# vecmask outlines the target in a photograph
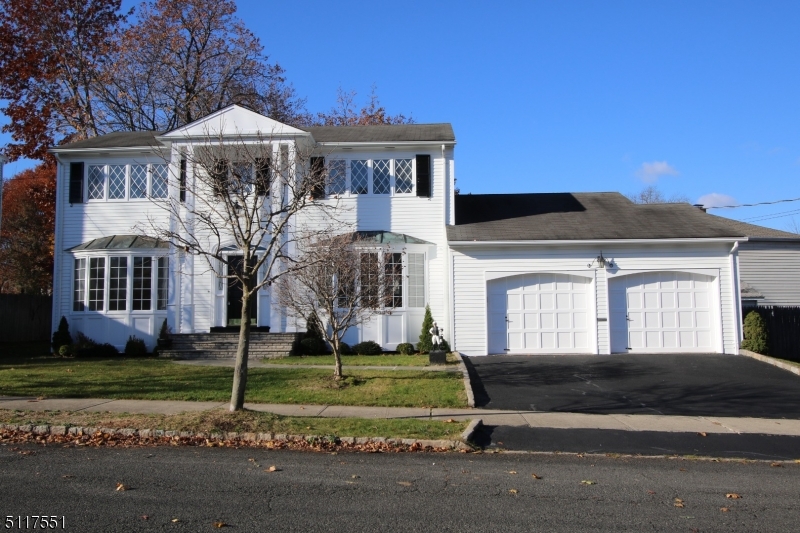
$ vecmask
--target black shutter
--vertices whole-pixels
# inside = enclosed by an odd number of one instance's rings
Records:
[[[228,161],[224,159],[214,161],[211,171],[212,187],[215,196],[222,196],[228,192]]]
[[[271,158],[258,158],[255,160],[256,166],[256,194],[259,196],[264,196],[268,195],[270,189],[271,175]]]
[[[84,162],[75,162],[70,163],[69,182],[69,204],[83,203],[84,166]]]
[[[180,161],[179,191],[179,196],[180,202],[186,202],[186,191],[187,169],[187,161],[184,157]]]
[[[324,198],[325,194],[325,188],[324,171],[325,161],[324,157],[310,157],[311,177],[312,181],[311,190],[311,197],[314,199]]]
[[[430,155],[416,155],[416,193],[418,197],[431,197],[431,178]]]

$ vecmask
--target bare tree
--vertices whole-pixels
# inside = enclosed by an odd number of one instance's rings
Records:
[[[241,318],[230,407],[231,411],[242,409],[245,395],[252,310],[251,300],[260,289],[271,285],[282,276],[293,274],[307,267],[309,258],[295,253],[296,243],[323,239],[341,227],[336,215],[337,201],[316,201],[325,186],[326,175],[310,156],[313,147],[260,135],[236,139],[208,134],[202,141],[190,143],[179,156],[178,171],[168,177],[173,193],[166,201],[153,200],[169,217],[150,217],[146,224],[138,227],[140,233],[168,241],[183,255],[191,254],[193,263],[201,262],[220,279],[231,280],[241,288]],[[201,266],[195,264],[192,271],[197,274]]]
[[[690,199],[686,195],[680,194],[671,195],[668,199],[655,185],[649,185],[639,192],[626,195],[633,203],[640,204],[674,203],[689,203]]]
[[[793,216],[790,221],[790,222],[787,223],[786,227],[786,231],[800,235],[800,224]]]
[[[337,93],[337,104],[327,113],[318,113],[314,124],[329,126],[355,126],[389,124],[396,124],[415,123],[411,116],[407,117],[403,114],[389,115],[381,104],[377,94],[377,87],[372,85],[369,100],[362,108],[358,109],[356,102],[356,90],[346,91],[339,87]]]
[[[311,318],[319,321],[318,328],[326,341],[331,345],[335,360],[334,381],[343,378],[341,355],[342,339],[349,329],[361,325],[375,316],[390,313],[397,297],[402,293],[402,268],[398,253],[377,245],[366,231],[339,235],[323,240],[316,239],[307,242],[301,253],[304,262],[310,266],[282,278],[278,284],[278,300],[287,310],[290,315],[300,320]]]

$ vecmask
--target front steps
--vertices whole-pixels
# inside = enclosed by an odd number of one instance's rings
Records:
[[[167,350],[160,350],[159,356],[180,359],[235,359],[238,342],[239,332],[225,331],[223,332],[183,334],[172,334],[172,347]],[[272,333],[256,331],[250,331],[249,359],[276,358],[290,355],[300,335],[296,333]]]

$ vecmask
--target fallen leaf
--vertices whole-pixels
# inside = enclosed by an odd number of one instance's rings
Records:
[[[264,470],[266,471],[264,472],[274,472],[278,471],[277,467],[273,465]]]
[[[63,475],[62,477],[67,479],[72,478],[74,478],[74,475]]]
[[[509,489],[509,493],[514,494],[518,494],[518,490],[516,489]]]
[[[361,477],[358,475],[352,475],[351,478],[354,479],[358,479]]]
[[[174,523],[180,522],[179,521],[179,519],[175,518],[174,518],[170,521]]]
[[[144,520],[148,520],[149,518],[149,516],[147,515],[143,515],[140,517]]]
[[[541,477],[534,473],[532,473],[531,476],[535,479],[542,479]]]
[[[455,423],[456,421],[457,420],[451,418],[444,421],[447,423]]]
[[[589,485],[593,485],[597,483],[596,482],[591,480],[583,480],[582,479],[581,484]]]
[[[727,493],[726,496],[726,498],[731,499],[740,499],[742,498],[739,494],[735,493]]]
[[[769,466],[774,467],[783,467],[782,463],[774,462]]]
[[[721,507],[720,510],[722,512],[729,512],[730,509],[726,507]]]
[[[116,491],[125,491],[129,488],[127,486],[122,483],[120,483],[118,482],[116,486]]]
[[[683,503],[683,500],[679,498],[675,498],[674,501],[677,503]]]
[[[699,432],[698,435],[702,437],[707,437],[707,433],[705,432]]]
[[[683,468],[678,469],[682,472],[686,472],[687,470]]]
[[[674,507],[679,508],[683,508],[685,507],[683,503],[681,502],[676,502],[675,504],[674,502]]]
[[[651,490],[648,490],[647,493],[652,495],[656,494],[656,492]]]
[[[213,522],[213,527],[217,528],[221,528],[226,527],[226,524],[224,522],[220,521]]]
[[[407,486],[407,487],[412,485],[412,483],[407,481],[399,481],[398,484],[403,486]]]
[[[513,471],[508,471],[509,474],[516,475],[517,473],[518,472],[511,470]]]

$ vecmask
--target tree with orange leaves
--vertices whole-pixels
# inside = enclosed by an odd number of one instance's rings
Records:
[[[56,164],[44,162],[33,168],[21,172],[6,181],[3,192],[2,221],[0,225],[0,292],[11,293],[50,294],[52,286],[54,231],[56,188]]]

